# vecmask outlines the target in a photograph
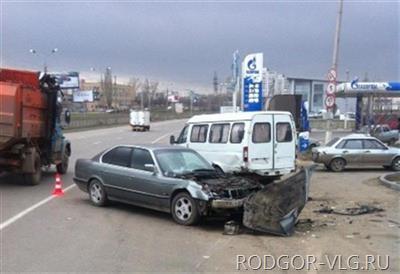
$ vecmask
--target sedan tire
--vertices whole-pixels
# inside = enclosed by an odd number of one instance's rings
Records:
[[[334,171],[335,172],[339,172],[343,171],[346,165],[346,161],[344,159],[340,158],[336,158],[332,160],[329,165],[330,170]]]
[[[392,165],[392,170],[396,171],[400,171],[400,157],[397,157],[393,160]]]
[[[93,205],[98,206],[103,206],[107,204],[107,195],[105,191],[104,187],[101,183],[101,182],[95,179],[93,180],[91,180],[88,190],[90,200]]]
[[[199,209],[197,203],[188,193],[184,192],[180,192],[173,198],[171,206],[171,210],[172,216],[175,222],[179,224],[188,226],[196,224],[200,220],[200,216]]]

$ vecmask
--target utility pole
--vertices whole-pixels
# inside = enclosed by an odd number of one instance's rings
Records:
[[[332,68],[335,72],[334,82],[335,86],[334,89],[336,92],[336,78],[338,74],[337,75],[338,59],[339,48],[340,38],[340,34],[342,17],[343,9],[343,0],[340,0],[339,4],[339,8],[337,17],[335,35],[333,53]],[[332,108],[328,108],[327,111],[327,116],[328,114],[326,126],[325,143],[329,142],[331,140],[332,136],[331,122],[334,115]]]

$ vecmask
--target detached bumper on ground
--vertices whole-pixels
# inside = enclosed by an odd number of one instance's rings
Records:
[[[306,203],[308,199],[309,183],[311,175],[311,168],[304,168],[289,177],[283,179],[272,184],[267,185],[261,190],[250,195],[244,204],[244,209],[243,222],[244,226],[257,231],[287,236],[292,234],[299,215]]]

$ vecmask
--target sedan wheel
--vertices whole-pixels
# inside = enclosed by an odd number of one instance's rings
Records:
[[[96,206],[102,206],[106,204],[107,200],[107,196],[103,186],[98,180],[92,180],[89,187],[89,196],[92,203],[93,204]]]
[[[398,157],[394,159],[392,165],[392,169],[395,171],[400,171],[400,157]]]
[[[199,213],[197,203],[188,193],[182,192],[177,194],[174,198],[172,202],[171,210],[173,218],[178,224],[185,225],[192,225],[198,222],[200,218],[200,214]]]
[[[344,170],[346,164],[345,160],[340,158],[337,158],[332,160],[329,166],[332,171],[336,172],[340,172]]]

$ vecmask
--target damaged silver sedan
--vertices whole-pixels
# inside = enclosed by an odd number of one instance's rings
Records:
[[[74,181],[80,189],[88,193],[91,202],[96,206],[106,205],[109,200],[118,201],[171,213],[174,219],[178,224],[187,225],[194,225],[204,216],[230,212],[236,212],[243,213],[243,224],[247,227],[255,230],[283,235],[290,235],[300,212],[306,203],[308,190],[307,170],[302,170],[286,179],[267,185],[262,185],[257,181],[246,177],[238,176],[221,175],[201,156],[193,150],[179,147],[163,146],[141,146],[119,145],[103,152],[90,159],[80,159],[76,161]]]

